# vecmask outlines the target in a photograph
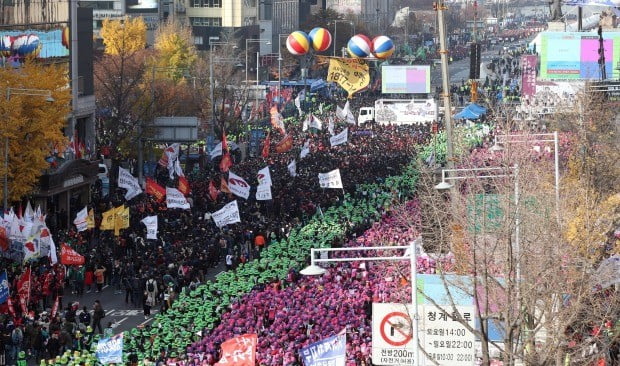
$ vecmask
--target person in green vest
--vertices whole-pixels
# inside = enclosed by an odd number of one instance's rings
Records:
[[[19,366],[27,366],[26,354],[23,350],[18,353],[18,357],[16,365]]]

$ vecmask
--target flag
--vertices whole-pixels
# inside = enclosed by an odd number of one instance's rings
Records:
[[[140,194],[142,191],[139,182],[137,178],[133,177],[129,171],[119,166],[118,181],[118,186],[127,190],[127,191],[124,197],[128,201]]]
[[[266,139],[265,138],[263,147],[262,151],[262,154],[261,154],[263,158],[267,158],[269,156],[270,146],[270,132],[268,132]]]
[[[184,175],[180,162],[180,161],[178,158],[175,160],[175,164],[174,168],[176,175],[180,177],[184,177]]]
[[[31,271],[30,267],[27,267],[19,279],[17,283],[17,288],[19,299],[20,305],[23,313],[27,313],[27,302],[29,301],[31,285]]]
[[[327,173],[318,173],[319,181],[319,186],[322,188],[343,188],[339,169],[334,170]]]
[[[162,153],[162,157],[160,158],[159,163],[162,167],[168,167],[172,161],[173,162],[176,159],[179,153],[180,144],[178,143],[173,143],[173,144],[166,147]]]
[[[302,123],[302,130],[303,132],[307,131],[310,123],[310,121],[312,118],[312,114],[308,114],[304,119]]]
[[[275,149],[277,154],[278,153],[283,153],[287,152],[291,150],[293,146],[293,139],[292,135],[288,134],[283,137],[281,141],[277,143]]]
[[[222,151],[223,155],[219,166],[221,171],[223,172],[227,172],[232,165],[233,165],[229,150],[225,133],[224,132],[222,139]]]
[[[178,181],[178,190],[186,196],[190,193],[191,190],[190,187],[188,180],[183,176],[179,176]]]
[[[114,230],[115,224],[115,217],[116,207],[115,209],[114,207],[109,210],[103,213],[102,218],[102,219],[100,226],[100,230]]]
[[[63,243],[61,246],[61,264],[66,265],[83,265],[85,262],[85,258],[74,250],[67,244]]]
[[[318,130],[322,130],[322,127],[323,123],[319,118],[312,114],[310,115],[311,117],[309,127],[312,128],[314,128]]]
[[[224,207],[217,211],[212,213],[211,216],[215,223],[217,227],[222,227],[226,225],[240,222],[240,216],[237,201],[235,200],[225,205]]]
[[[257,174],[257,180],[259,185],[267,185],[271,186],[272,185],[272,181],[270,173],[269,166],[266,166],[266,167],[259,170]]]
[[[7,301],[10,295],[9,288],[8,278],[6,270],[4,270],[4,271],[0,273],[0,304],[2,304]]]
[[[304,99],[305,101],[305,90],[301,90],[296,97],[294,101],[294,103],[298,110],[299,114],[300,117],[303,113],[301,106],[301,103]]]
[[[176,189],[170,187],[166,187],[166,200],[167,208],[173,208],[190,209],[190,204],[182,193]]]
[[[328,117],[328,131],[331,137],[332,136],[335,134],[334,131],[334,120],[332,116]]]
[[[346,119],[346,111],[342,108],[339,106],[336,107],[336,111],[335,113],[337,118],[344,120]],[[345,105],[345,109],[349,102],[348,101],[348,99]]]
[[[155,201],[161,202],[165,197],[165,192],[166,194],[165,188],[160,185],[154,180],[148,177],[146,179],[146,192],[151,195],[157,200]]]
[[[23,246],[23,250],[24,256],[23,261],[26,262],[31,259],[37,259],[40,255],[40,249],[39,242],[40,238],[36,235],[32,235],[26,241]]]
[[[277,106],[274,105],[270,110],[271,121],[272,127],[279,130],[282,134],[286,134],[285,127],[283,121],[282,115],[278,112]]]
[[[88,213],[87,220],[87,228],[90,229],[94,228],[95,226],[95,220],[94,213],[94,209],[91,208]]]
[[[296,177],[297,175],[296,168],[296,162],[297,161],[293,160],[288,164],[287,168],[289,172],[289,173],[292,177]]]
[[[28,201],[26,207],[24,214],[24,220],[27,222],[33,222],[34,220],[34,215],[35,217],[34,211],[31,205],[30,201]]]
[[[51,264],[53,265],[57,263],[58,263],[57,252],[55,244],[51,235],[49,237],[49,259]]]
[[[116,209],[115,216],[115,231],[119,231],[117,230],[129,228],[130,224],[130,212],[129,207],[127,207],[123,205],[122,205]]]
[[[257,335],[255,334],[245,334],[240,336],[230,339],[221,344],[221,359],[213,366],[254,366],[256,361],[255,360],[256,355]]]
[[[300,155],[300,159],[304,159],[306,156],[310,154],[310,140],[307,140],[304,144],[301,150]]]
[[[335,366],[346,366],[346,333],[326,338],[302,348],[299,352],[300,358],[302,359],[304,366],[318,366],[327,364]]]
[[[87,224],[88,216],[88,210],[86,206],[83,209],[78,212],[77,211],[76,217],[73,222],[79,233],[88,229],[88,222]]]
[[[237,175],[230,171],[228,177],[228,188],[230,192],[239,197],[246,199],[248,199],[250,190],[250,185],[241,177]]]
[[[226,179],[223,177],[221,177],[220,184],[220,191],[224,193],[232,193],[229,188]]]
[[[213,181],[211,180],[210,180],[208,189],[209,197],[212,199],[210,200],[216,201],[219,192],[216,188]]]
[[[158,218],[155,214],[154,216],[148,216],[141,220],[142,223],[146,226],[147,232],[146,238],[155,240],[157,239],[158,225]]]
[[[369,68],[367,63],[363,59],[341,58],[331,58],[329,63],[328,74],[326,81],[338,83],[342,88],[346,90],[348,94],[348,98],[351,98],[354,93],[367,87],[370,81]]]
[[[211,150],[210,154],[210,158],[213,159],[218,156],[221,156],[222,154],[222,143],[220,142]]]
[[[266,184],[262,184],[257,187],[256,196],[256,200],[260,201],[263,200],[272,200],[271,185]]]
[[[332,147],[346,143],[348,139],[348,128],[346,128],[338,134],[334,136],[330,137],[330,143],[331,147]]]
[[[50,319],[54,319],[58,311],[59,305],[59,296],[57,295],[54,303],[50,313]]]

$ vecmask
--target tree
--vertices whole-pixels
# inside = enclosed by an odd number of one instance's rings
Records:
[[[44,160],[56,146],[67,146],[68,142],[62,131],[66,123],[66,119],[70,112],[70,91],[66,88],[67,82],[65,71],[62,67],[52,65],[46,66],[40,65],[31,61],[27,61],[17,70],[9,68],[0,68],[0,77],[2,87],[15,88],[49,90],[54,101],[50,103],[45,96],[21,95],[16,91],[11,94],[8,103],[5,97],[0,98],[0,110],[3,117],[2,126],[2,141],[9,140],[8,182],[9,202],[18,200],[32,191],[42,173],[50,165]],[[2,174],[8,171],[2,158]]]
[[[197,52],[192,40],[191,28],[183,26],[177,22],[173,21],[167,21],[164,25],[159,27],[156,35],[154,48],[157,51],[154,65],[159,68],[166,68],[171,70],[163,73],[163,75],[169,75],[176,81],[181,80],[182,76],[192,68],[197,58]]]
[[[104,19],[100,32],[105,48],[105,53],[111,55],[128,55],[144,49],[146,45],[146,24],[142,17],[126,17],[119,20]]]

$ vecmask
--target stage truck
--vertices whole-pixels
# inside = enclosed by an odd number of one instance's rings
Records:
[[[377,99],[374,107],[361,107],[359,111],[358,124],[362,124],[368,122],[375,122],[379,124],[392,124],[396,125],[417,124],[427,124],[438,120],[438,103],[433,99],[413,99],[409,100],[401,99]]]

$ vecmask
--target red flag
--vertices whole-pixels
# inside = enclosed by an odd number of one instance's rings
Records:
[[[223,177],[221,177],[220,186],[220,191],[226,193],[231,193],[231,192],[228,186],[226,179]]]
[[[21,276],[17,284],[18,293],[21,309],[24,314],[27,313],[27,303],[29,299],[31,283],[31,271],[29,266]]]
[[[14,319],[16,316],[16,315],[13,303],[11,296],[9,296],[7,300],[8,311]]]
[[[264,145],[262,151],[262,156],[263,158],[267,158],[269,156],[270,146],[270,132],[269,132],[264,142]]]
[[[232,165],[233,165],[231,156],[230,155],[225,132],[224,134],[223,132],[222,141],[222,158],[219,166],[221,171],[223,172],[227,172]]]
[[[255,362],[257,339],[257,334],[244,334],[244,335],[233,338],[226,341],[221,345],[221,359],[213,366],[254,366]]]
[[[164,188],[155,181],[152,179],[147,177],[146,180],[146,190],[147,194],[149,194],[155,197],[158,202],[160,202],[164,199],[166,192],[165,188]]]
[[[50,319],[54,319],[55,316],[58,310],[59,304],[59,297],[57,294],[55,301],[51,310],[50,317]]]
[[[7,235],[6,228],[0,226],[0,248],[2,251],[6,251],[9,247],[9,244]]]
[[[178,190],[186,196],[190,193],[191,189],[190,188],[189,182],[187,180],[184,176],[179,176],[178,181]]]
[[[278,142],[275,148],[276,152],[279,153],[283,153],[287,152],[291,150],[293,146],[293,139],[292,135],[288,134],[283,137],[283,139],[279,142]]]
[[[212,180],[210,180],[209,186],[208,191],[209,189],[209,194],[210,198],[214,201],[216,200],[219,192],[216,188]]]
[[[74,250],[69,246],[67,244],[63,243],[61,247],[61,264],[66,265],[83,265],[85,262],[85,258]]]

